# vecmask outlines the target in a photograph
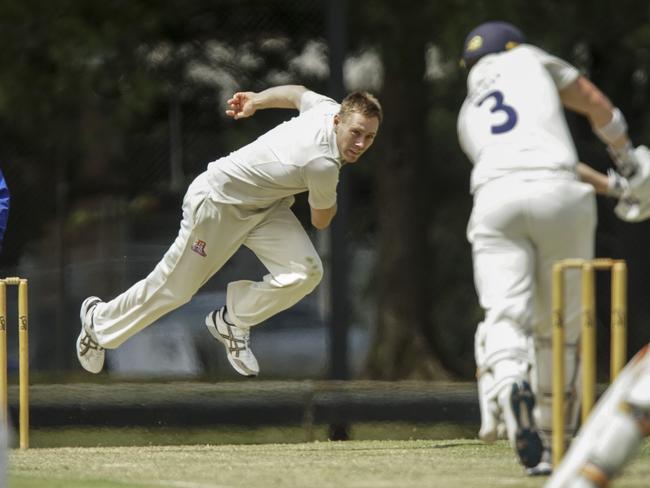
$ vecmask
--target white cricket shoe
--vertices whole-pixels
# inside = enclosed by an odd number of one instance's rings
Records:
[[[77,356],[82,367],[89,372],[97,374],[102,371],[105,360],[105,350],[98,344],[96,336],[93,329],[93,313],[95,308],[98,303],[103,302],[100,298],[93,296],[85,299],[81,306],[80,313],[81,327],[81,331],[76,343],[77,352]]]
[[[227,322],[224,316],[226,309],[225,306],[212,312],[206,316],[205,323],[210,333],[215,338],[225,346],[228,360],[235,370],[240,374],[244,376],[257,376],[259,373],[259,365],[253,353],[250,348],[250,331]]]

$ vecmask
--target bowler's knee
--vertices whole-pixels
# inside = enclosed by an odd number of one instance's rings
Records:
[[[322,279],[324,273],[323,266],[321,260],[317,257],[310,257],[306,259],[306,265],[307,281],[313,285],[312,289],[318,285]]]
[[[324,273],[322,262],[318,257],[308,257],[301,263],[296,266],[302,270],[298,274],[299,278],[298,287],[302,294],[306,295],[312,292],[321,281]]]
[[[323,268],[321,260],[317,256],[311,257],[311,256],[299,261],[291,262],[289,268],[286,272],[272,276],[272,282],[276,287],[291,288],[301,295],[306,295],[315,289],[322,279],[323,275]]]

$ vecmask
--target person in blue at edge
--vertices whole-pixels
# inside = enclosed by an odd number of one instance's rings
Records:
[[[3,174],[0,169],[0,250],[1,250],[4,238],[5,231],[7,227],[9,213],[10,201],[10,197],[9,190],[7,185]]]
[[[10,201],[10,197],[9,190],[2,172],[0,169],[0,250],[1,250],[8,221]],[[7,458],[8,433],[3,422],[0,426],[0,486],[6,486]]]

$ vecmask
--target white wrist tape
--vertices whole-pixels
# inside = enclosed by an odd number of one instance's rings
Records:
[[[627,133],[627,129],[628,127],[624,116],[618,108],[614,108],[612,114],[611,120],[604,126],[594,129],[595,134],[600,138],[600,140],[609,145],[614,143],[619,138]]]

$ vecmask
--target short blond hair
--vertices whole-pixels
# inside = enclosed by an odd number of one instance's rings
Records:
[[[376,97],[369,93],[364,91],[356,91],[347,95],[342,101],[339,114],[341,118],[345,118],[352,113],[358,113],[366,117],[376,117],[381,124],[383,117],[382,107]]]

